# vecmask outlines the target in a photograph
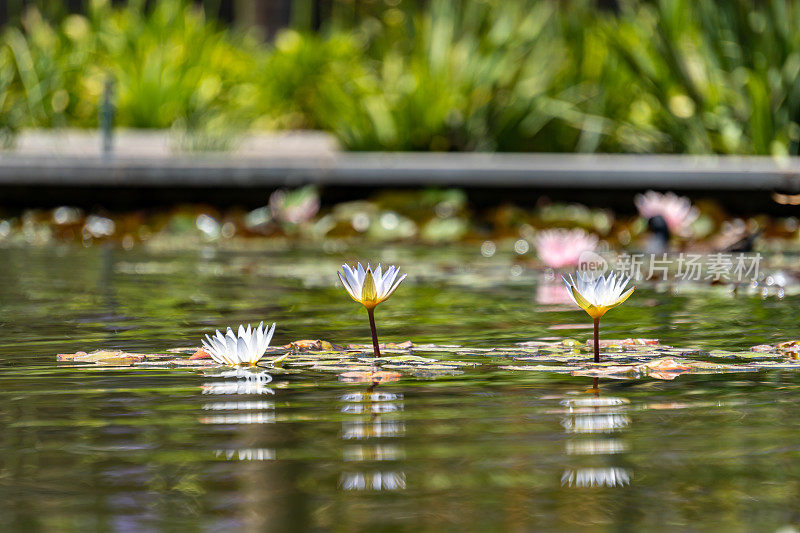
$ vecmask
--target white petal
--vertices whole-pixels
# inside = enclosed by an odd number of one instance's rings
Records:
[[[390,288],[386,293],[385,292],[384,298],[388,298],[399,286],[402,281],[406,278],[407,274],[403,274]]]
[[[352,270],[348,267],[345,271],[345,279],[351,290],[360,292],[361,283],[359,283],[358,279],[358,273]]]
[[[269,346],[269,342],[270,343],[274,333],[276,325],[274,322],[267,333],[266,332],[265,339],[265,345],[264,349]]]
[[[360,289],[363,285],[366,275],[366,271],[363,267],[359,261],[358,266],[357,272],[355,272],[356,286]]]
[[[376,289],[376,293],[379,297],[383,290],[383,273],[382,268],[380,262],[376,268],[373,272],[373,278],[375,283]]]
[[[351,297],[357,301],[360,301],[360,292],[356,292],[356,289],[343,278],[341,273],[337,273],[344,287],[351,296]]]
[[[393,292],[392,288],[399,272],[399,271],[393,264],[386,272],[383,277],[382,282],[382,292],[378,294],[381,299],[386,298]]]

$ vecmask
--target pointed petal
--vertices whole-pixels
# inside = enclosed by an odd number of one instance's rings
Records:
[[[622,304],[623,303],[629,298],[636,288],[634,286],[627,291],[615,302],[608,306],[610,308],[615,307]]]
[[[362,287],[361,296],[361,303],[369,302],[373,302],[377,300],[377,293],[376,288],[373,277],[372,272],[368,270]]]
[[[358,276],[357,273],[351,270],[347,270],[344,274],[345,281],[346,281],[350,288],[354,291],[360,292],[360,288],[361,284],[358,280]]]
[[[352,299],[360,303],[360,294],[356,293],[354,288],[353,288],[348,284],[346,282],[342,277],[341,273],[338,273],[340,279],[343,285]]]
[[[238,341],[236,337],[234,337],[232,332],[229,328],[227,336],[226,334],[226,339],[227,357],[232,360],[238,363]]]
[[[592,303],[585,298],[573,287],[571,287],[571,294],[577,305],[583,309],[588,312],[593,307]]]
[[[580,307],[580,306],[576,300],[572,293],[573,289],[573,287],[567,280],[563,275],[562,277],[562,281],[563,279],[568,294],[574,303]]]
[[[268,345],[270,343],[275,331],[276,325],[276,323],[273,323],[266,333],[265,337],[266,343],[265,350]]]
[[[373,281],[376,287],[376,295],[379,297],[383,289],[383,273],[382,268],[380,262],[372,272],[373,274]]]
[[[238,360],[238,363],[243,363],[250,362],[251,353],[249,352],[247,344],[244,338],[238,338],[236,346],[236,356]]]
[[[382,299],[386,299],[393,291],[393,287],[397,278],[399,271],[393,264],[385,273],[382,280],[382,292],[379,292],[379,297]]]
[[[366,272],[364,268],[359,261],[358,265],[358,269],[356,273],[356,279],[357,283],[356,286],[360,288],[362,287],[366,276]]]
[[[390,288],[387,292],[383,295],[382,300],[384,300],[390,297],[396,290],[404,279],[406,278],[407,274],[403,274]]]

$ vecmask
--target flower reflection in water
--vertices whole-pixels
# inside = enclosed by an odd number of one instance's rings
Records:
[[[403,411],[403,396],[399,394],[374,391],[374,385],[364,392],[347,393],[339,397],[343,403],[340,412],[352,416],[354,420],[344,420],[342,424],[342,439],[346,441],[355,441],[367,439],[396,439],[405,435],[405,424],[395,418]],[[404,490],[406,486],[406,477],[404,472],[375,466],[369,469],[342,472],[339,482],[340,489],[347,491],[377,491]],[[396,441],[384,442],[355,443],[346,445],[343,450],[343,460],[347,463],[375,463],[401,461],[405,458],[405,451]]]
[[[344,490],[372,490],[376,491],[387,490],[404,490],[406,486],[405,474],[401,472],[384,472],[360,473],[344,473],[340,482],[340,487]]]
[[[226,450],[215,450],[215,456],[219,458],[224,458],[227,460],[232,460],[237,459],[241,461],[256,461],[275,460],[275,450],[264,448],[248,448],[250,449]]]
[[[375,444],[371,446],[357,445],[349,446],[344,449],[343,456],[344,461],[388,461],[401,460],[405,458],[405,454],[402,448],[392,445]]]
[[[604,440],[588,440],[575,442],[571,441],[567,441],[566,451],[568,455],[609,455],[623,452],[629,450],[627,444],[617,439],[608,439]]]
[[[223,372],[214,376],[225,378],[235,378],[236,380],[227,379],[223,381],[216,381],[203,384],[202,387],[203,394],[222,395],[247,395],[274,394],[274,390],[266,386],[272,382],[272,376],[264,372],[255,372],[245,369],[239,369]]]
[[[586,468],[575,470],[569,469],[562,475],[561,482],[562,486],[569,487],[614,487],[630,485],[630,475],[628,471],[622,468],[616,467],[610,467],[606,468]]]
[[[213,376],[226,379],[205,383],[201,386],[203,395],[240,396],[252,396],[257,397],[249,399],[228,398],[224,401],[215,401],[204,404],[203,410],[218,413],[212,416],[201,417],[199,421],[203,424],[218,425],[251,424],[275,424],[275,403],[257,398],[264,395],[274,395],[275,391],[267,386],[273,379],[271,375],[263,371],[255,371],[238,367],[237,369],[213,374]],[[250,447],[238,449],[220,449],[215,451],[215,456],[229,460],[252,461],[275,460],[275,450],[267,448]]]
[[[624,397],[600,397],[599,379],[595,378],[593,382],[592,395],[566,399],[560,403],[566,408],[566,415],[562,419],[562,425],[568,434],[579,435],[568,440],[566,444],[566,454],[573,457],[594,456],[616,456],[628,450],[628,444],[619,438],[590,438],[586,435],[608,435],[626,430],[631,425],[631,419],[626,413],[630,402]],[[561,486],[566,487],[617,487],[630,485],[632,474],[628,469],[617,466],[591,466],[585,467],[567,468],[561,478]]]
[[[623,412],[628,402],[625,398],[612,398],[590,397],[563,400],[561,404],[567,407],[568,416],[562,419],[562,426],[570,433],[608,433],[623,429],[630,425],[630,418]]]

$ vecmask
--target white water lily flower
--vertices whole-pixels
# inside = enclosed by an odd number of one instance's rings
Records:
[[[380,303],[389,298],[406,277],[406,273],[399,277],[399,267],[392,265],[383,272],[380,263],[373,271],[368,263],[366,270],[359,262],[356,269],[344,263],[342,272],[337,272],[341,281],[353,300],[362,304],[368,309],[372,309]]]
[[[625,290],[631,278],[623,276],[616,276],[613,272],[605,276],[600,276],[595,279],[580,273],[576,274],[577,281],[570,275],[568,280],[562,276],[571,297],[578,306],[583,309],[594,319],[600,319],[608,310],[621,304],[634,292],[635,287]]]
[[[243,325],[239,326],[237,335],[229,326],[224,336],[218,329],[213,337],[206,335],[206,340],[202,341],[203,346],[212,358],[217,363],[233,366],[247,365],[254,366],[261,360],[272,338],[275,328],[275,323],[270,327],[264,329],[262,321],[258,328],[252,330],[249,324],[246,330]]]

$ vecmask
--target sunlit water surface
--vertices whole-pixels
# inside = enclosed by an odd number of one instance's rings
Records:
[[[587,339],[586,316],[577,310],[536,304],[535,295],[543,274],[513,265],[510,254],[487,259],[471,248],[455,251],[400,249],[336,252],[303,251],[146,253],[113,249],[67,247],[0,250],[3,282],[0,286],[0,452],[0,520],[4,531],[67,531],[492,530],[534,531],[617,530],[774,531],[800,522],[800,375],[779,371],[679,377],[675,380],[601,380],[599,397],[590,393],[591,378],[542,373],[512,373],[495,368],[509,361],[483,357],[479,367],[436,379],[404,378],[369,391],[362,385],[342,383],[332,374],[301,373],[247,385],[208,371],[64,366],[56,363],[54,354],[103,348],[143,352],[199,344],[200,335],[218,327],[267,320],[279,323],[273,344],[318,337],[339,343],[368,342],[366,315],[336,283],[336,266],[355,257],[378,257],[403,264],[410,277],[391,300],[377,309],[382,339],[485,347],[552,337]],[[730,297],[722,289],[675,296],[642,287],[626,305],[609,313],[602,323],[605,338],[650,337],[672,345],[739,350],[758,344],[798,337],[799,298]]]

